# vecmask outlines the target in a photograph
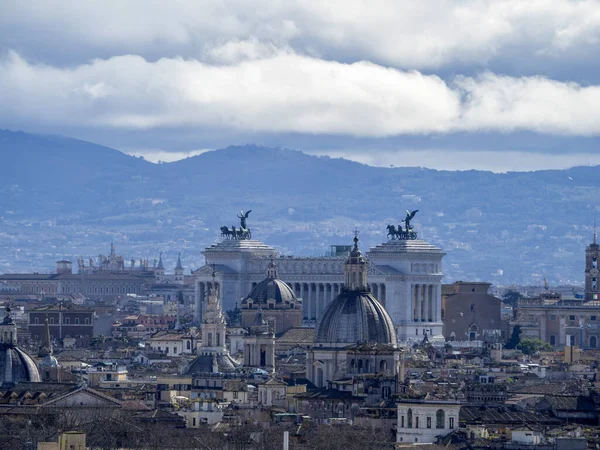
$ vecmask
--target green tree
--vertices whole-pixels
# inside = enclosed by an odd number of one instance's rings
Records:
[[[521,351],[527,355],[531,355],[537,352],[542,351],[548,351],[552,350],[552,346],[546,342],[539,339],[524,339],[517,345],[517,349]]]
[[[508,290],[502,297],[503,304],[504,303],[513,306],[513,307],[517,305],[518,302],[521,298],[521,294],[517,291],[512,290]]]
[[[520,327],[521,326],[517,325],[513,327],[512,333],[510,338],[505,345],[506,350],[507,349],[516,349],[520,342]]]

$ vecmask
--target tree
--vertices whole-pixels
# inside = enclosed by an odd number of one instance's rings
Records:
[[[517,345],[517,349],[521,351],[527,355],[531,355],[537,352],[544,351],[552,351],[552,346],[546,342],[539,339],[524,339]]]
[[[504,303],[513,306],[513,307],[517,305],[518,302],[521,298],[521,294],[517,291],[512,290],[508,290],[502,297],[503,304]]]
[[[516,324],[513,328],[511,337],[510,338],[505,345],[506,350],[507,349],[516,349],[520,342],[520,326]]]

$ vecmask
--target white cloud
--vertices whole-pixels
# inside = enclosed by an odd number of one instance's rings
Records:
[[[572,135],[600,135],[600,87],[560,82],[541,77],[509,77],[486,73],[476,77],[459,77],[449,83],[434,75],[388,68],[365,62],[345,64],[284,52],[269,56],[220,65],[180,58],[165,58],[152,62],[130,55],[95,61],[72,68],[61,68],[29,63],[14,52],[0,62],[0,97],[4,106],[0,111],[0,120],[64,126],[85,126],[133,129],[200,126],[252,132],[286,132],[376,137],[421,133],[486,130],[506,131],[525,130]]]
[[[423,167],[441,170],[485,170],[500,173],[511,171],[526,171],[564,169],[577,166],[600,165],[600,154],[584,153],[578,153],[554,155],[550,157],[547,153],[512,151],[463,151],[448,149],[406,150],[402,149],[394,151],[386,150],[371,151],[367,152],[358,149],[351,151],[327,150],[307,153],[347,159],[373,166],[384,167]]]
[[[163,162],[165,163],[177,161],[202,154],[213,149],[206,149],[183,151],[170,151],[159,149],[126,149],[122,152],[132,156],[142,157],[148,161],[155,163]]]
[[[483,64],[508,52],[520,52],[526,55],[566,55],[581,47],[597,52],[600,38],[600,8],[596,0],[458,0],[454,1],[422,0],[418,1],[374,0],[367,2],[359,0],[314,0],[275,2],[268,0],[243,1],[239,0],[205,1],[165,0],[107,0],[100,2],[83,2],[79,0],[32,2],[5,0],[0,18],[0,47],[15,48],[29,54],[40,46],[50,55],[79,48],[88,59],[132,53],[151,58],[158,56],[199,58],[211,54],[210,49],[231,41],[251,42],[256,40],[283,48],[289,46],[299,53],[346,61],[368,60],[387,65],[411,69],[437,68],[457,63]],[[590,55],[582,52],[579,57],[586,58]]]

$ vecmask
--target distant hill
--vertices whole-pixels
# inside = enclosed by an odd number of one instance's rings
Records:
[[[446,279],[481,279],[495,283],[540,282],[544,276],[552,282],[583,281],[583,250],[591,237],[594,218],[599,212],[597,191],[600,167],[580,167],[564,170],[498,174],[481,171],[452,172],[417,168],[376,168],[341,159],[311,156],[292,150],[246,146],[230,147],[168,164],[154,164],[109,148],[65,137],[31,135],[23,132],[0,131],[0,155],[4,169],[0,183],[0,214],[4,220],[0,235],[9,250],[0,259],[6,271],[49,267],[54,257],[98,254],[112,239],[130,252],[185,251],[190,265],[201,263],[200,250],[218,238],[218,226],[236,224],[236,211],[252,209],[249,222],[258,238],[295,254],[324,253],[328,244],[348,242],[352,227],[359,226],[365,247],[385,240],[385,224],[400,222],[406,209],[419,209],[415,223],[422,237],[446,249]]]

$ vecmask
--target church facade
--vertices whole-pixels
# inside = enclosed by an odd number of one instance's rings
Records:
[[[277,266],[279,278],[289,286],[302,304],[304,325],[317,325],[327,307],[341,293],[344,283],[344,264],[347,257],[307,257],[281,256],[274,248],[257,240],[247,239],[225,239],[207,248],[203,252],[206,264],[194,272],[195,306],[196,321],[200,322],[207,295],[215,282],[225,310],[230,310],[240,303],[255,286],[262,281],[273,258]],[[430,339],[442,339],[441,301],[442,259],[445,254],[440,248],[418,239],[392,239],[370,249],[366,256],[369,261],[369,287],[371,292],[390,314],[400,341],[420,341],[426,336]],[[216,275],[213,282],[213,269]]]

